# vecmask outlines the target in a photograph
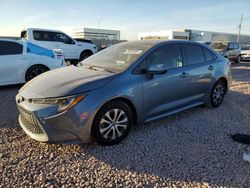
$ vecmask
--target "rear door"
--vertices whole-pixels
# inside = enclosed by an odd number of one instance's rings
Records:
[[[185,91],[188,103],[194,103],[199,102],[205,97],[209,90],[209,85],[211,81],[212,73],[214,69],[214,67],[212,59],[214,58],[210,51],[207,49],[197,44],[183,44],[182,47],[184,53],[184,57],[185,77],[183,77],[183,81],[188,84],[187,85],[187,90]],[[208,62],[206,62],[206,57],[207,55]]]
[[[24,80],[20,80],[20,75],[22,75],[22,67],[18,66],[22,64],[23,58],[23,54],[24,48],[22,44],[16,42],[8,41],[0,41],[0,84],[2,85],[6,84],[19,83],[23,81]]]

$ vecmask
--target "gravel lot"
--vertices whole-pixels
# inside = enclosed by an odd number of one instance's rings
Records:
[[[199,107],[156,121],[134,128],[128,138],[119,145],[108,147],[101,147],[94,143],[86,145],[60,145],[44,144],[31,140],[19,127],[17,119],[18,114],[15,104],[14,98],[20,86],[0,87],[0,94],[0,161],[0,187],[108,187],[201,187],[219,186],[232,187],[250,187],[250,165],[242,160],[243,151],[250,149],[245,146],[232,141],[229,135],[235,133],[250,133],[250,63],[243,62],[239,65],[233,64],[233,75],[234,79],[231,89],[221,107],[214,109]]]

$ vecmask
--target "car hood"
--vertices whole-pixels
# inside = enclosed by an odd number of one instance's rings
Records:
[[[250,50],[243,50],[242,49],[241,54],[246,54],[250,53]]]
[[[111,81],[115,73],[111,73],[100,71],[92,70],[85,68],[81,67],[69,66],[70,67],[65,67],[54,70],[49,71],[35,78],[27,83],[19,90],[19,94],[25,98],[43,98],[58,97],[74,95],[80,93],[85,92],[102,87]]]
[[[226,52],[226,50],[224,49],[214,49],[214,51],[222,53]]]

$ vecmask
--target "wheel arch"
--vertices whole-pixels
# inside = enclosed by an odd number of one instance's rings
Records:
[[[81,51],[79,58],[80,59],[83,53],[88,53],[92,55],[94,54],[92,50],[88,49],[85,49]]]
[[[24,76],[26,83],[27,81],[27,74],[30,69],[37,66],[41,66],[49,70],[51,69],[47,66],[43,64],[34,64],[30,66],[26,69]]]
[[[137,124],[138,116],[136,108],[133,102],[127,98],[125,97],[115,97],[117,98],[113,98],[109,100],[102,105],[101,106],[98,110],[98,111],[105,105],[110,102],[120,101],[123,102],[128,105],[132,112],[133,116],[133,123]]]
[[[226,88],[226,93],[228,89],[228,82],[226,78],[222,76],[223,77],[219,77],[216,82],[218,82],[220,80],[225,84]]]

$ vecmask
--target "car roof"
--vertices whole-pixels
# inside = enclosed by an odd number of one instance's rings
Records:
[[[5,38],[0,38],[0,41],[15,42],[22,44],[26,43],[26,42],[22,40],[18,40]]]
[[[172,43],[180,43],[193,44],[197,44],[202,46],[204,45],[198,42],[183,40],[138,40],[136,41],[132,41],[126,42],[127,44],[138,45],[147,45],[154,46],[165,43],[167,44],[167,43],[171,44]]]
[[[58,32],[65,33],[63,31],[51,29],[39,28],[27,28],[23,30],[22,29],[22,33],[23,31],[32,30],[44,31],[53,32]]]

